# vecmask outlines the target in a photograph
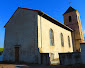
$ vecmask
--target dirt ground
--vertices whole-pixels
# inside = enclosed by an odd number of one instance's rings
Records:
[[[85,65],[83,64],[70,65],[45,65],[33,64],[26,65],[24,64],[0,64],[0,68],[85,68]]]

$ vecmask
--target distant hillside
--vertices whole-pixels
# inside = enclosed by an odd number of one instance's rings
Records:
[[[3,52],[3,48],[0,48],[0,52]]]
[[[84,40],[85,42],[85,38],[84,36]]]

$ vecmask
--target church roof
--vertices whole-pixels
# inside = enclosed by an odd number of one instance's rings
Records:
[[[75,9],[70,6],[64,14],[74,11],[76,11],[76,9]]]
[[[65,25],[56,20],[45,13],[39,10],[32,9],[20,7],[18,7],[18,8],[14,13],[10,19],[9,20],[4,27],[5,27],[13,16],[18,9],[20,9],[30,10],[38,12],[38,14],[46,19],[59,26],[67,30],[72,31],[74,31],[72,29]]]

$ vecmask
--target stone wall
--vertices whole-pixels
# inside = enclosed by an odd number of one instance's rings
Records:
[[[37,36],[37,12],[29,10],[19,9],[13,14],[12,18],[8,21],[8,23],[5,28],[5,34],[4,49],[4,61],[13,61],[14,63],[15,59],[15,45],[20,45],[19,48],[19,61],[21,62],[34,63],[38,63],[38,58],[37,60],[38,56],[38,51]]]
[[[84,42],[84,40],[82,28],[80,19],[80,15],[78,11],[73,11],[68,13],[67,13],[63,15],[64,17],[64,24],[73,29],[74,31],[72,32],[72,36],[74,48],[75,53],[76,52],[80,52],[80,43],[83,42]],[[69,16],[71,16],[72,20],[73,21],[69,22]]]
[[[85,64],[85,43],[81,43],[80,45],[81,49],[81,59],[83,64]]]
[[[75,52],[71,53],[59,53],[60,64],[62,65],[66,65],[75,64],[82,63],[81,58],[81,53],[79,52]]]

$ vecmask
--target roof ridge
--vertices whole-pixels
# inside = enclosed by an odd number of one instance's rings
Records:
[[[39,12],[43,12],[42,11],[34,9],[27,8],[21,7],[17,7],[23,9],[31,10]]]

